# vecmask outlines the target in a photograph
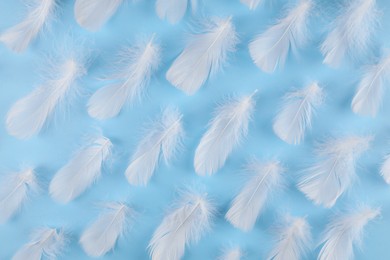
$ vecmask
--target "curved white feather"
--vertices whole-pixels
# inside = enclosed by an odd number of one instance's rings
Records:
[[[384,159],[384,161],[381,167],[380,173],[383,177],[386,183],[389,184],[390,184],[390,155],[387,155]]]
[[[174,24],[178,22],[182,19],[186,12],[188,7],[188,1],[190,0],[157,0],[156,3],[156,12],[160,19],[165,19],[172,24]],[[191,6],[194,12],[196,10],[197,4],[197,0],[191,0]]]
[[[235,249],[231,249],[225,252],[222,256],[217,259],[219,260],[240,260],[242,256],[242,252],[241,252],[240,248],[233,248]]]
[[[112,142],[107,138],[102,136],[97,138],[77,152],[71,160],[63,167],[58,171],[50,183],[49,190],[50,194],[54,200],[62,203],[66,203],[77,197],[82,193],[100,176],[102,165],[111,153]]]
[[[366,137],[352,136],[350,137],[330,140],[321,147],[318,152],[319,162],[306,170],[306,174],[302,177],[297,187],[305,194],[307,198],[311,200],[318,205],[320,204],[328,208],[332,207],[340,196],[348,189],[355,177],[355,167],[356,161],[362,153],[368,149],[372,137],[370,136]]]
[[[284,170],[278,161],[273,161],[263,164],[256,161],[248,165],[248,171],[254,175],[251,177],[243,187],[238,195],[234,198],[228,211],[225,216],[226,220],[230,222],[235,227],[247,232],[253,228],[258,217],[261,213],[267,200],[272,192],[280,187],[282,182],[282,174]]]
[[[21,52],[25,50],[33,40],[34,40],[53,14],[56,6],[56,0],[32,0],[32,5],[25,19],[18,24],[10,28],[0,35],[0,41],[4,43],[7,47],[16,52]]]
[[[107,22],[116,11],[123,1],[124,0],[76,0],[75,4],[74,9],[75,18],[78,24],[86,29],[91,31],[95,31],[99,30],[102,25]]]
[[[289,52],[290,48],[295,51],[303,46],[306,41],[308,36],[307,29],[307,24],[312,5],[312,0],[301,0],[299,5],[290,10],[285,18],[281,19],[277,24],[269,28],[263,33],[255,38],[249,45],[249,49],[251,57],[254,63],[265,72],[271,73],[279,66],[283,67]]]
[[[263,1],[261,0],[240,0],[240,2],[248,6],[250,10],[252,10],[256,9],[258,5]]]
[[[203,34],[192,35],[187,45],[180,55],[175,60],[169,69],[166,74],[166,78],[172,85],[190,95],[194,94],[205,82],[211,74],[213,74],[220,70],[227,57],[228,53],[234,51],[236,45],[238,40],[235,28],[230,18],[224,20],[216,19],[206,26],[208,27]]]
[[[278,137],[289,144],[299,144],[304,137],[305,131],[311,127],[311,121],[316,108],[322,103],[323,97],[323,92],[317,83],[313,83],[306,88],[294,92],[288,93],[285,98],[285,102],[282,106],[281,110],[276,117],[273,124],[273,130]]]
[[[196,173],[202,175],[213,174],[223,166],[226,160],[234,148],[240,143],[241,139],[247,135],[249,122],[253,113],[255,105],[254,94],[253,95],[233,99],[228,101],[216,109],[214,118],[211,120],[209,129],[207,131],[203,136],[195,152],[194,165]]]
[[[149,181],[158,165],[160,158],[164,158],[165,162],[168,164],[180,145],[184,134],[182,123],[182,114],[176,109],[168,108],[163,111],[161,119],[153,123],[150,128],[146,130],[146,135],[140,142],[135,152],[132,157],[129,165],[126,170],[125,174],[130,184],[135,185],[147,185],[148,181]]]

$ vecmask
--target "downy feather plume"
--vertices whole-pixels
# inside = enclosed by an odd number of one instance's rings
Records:
[[[362,242],[362,237],[364,228],[368,222],[380,215],[380,209],[362,208],[358,210],[358,211],[341,215],[335,216],[327,226],[320,243],[323,245],[317,259],[320,260],[352,260],[354,253],[353,254],[354,245],[360,245]]]
[[[380,173],[383,177],[386,183],[389,184],[390,184],[390,154],[386,156],[383,163],[381,167]]]
[[[24,51],[29,45],[37,36],[53,14],[56,6],[56,0],[33,0],[29,11],[26,17],[18,24],[10,28],[0,35],[0,41],[4,43],[8,48],[14,51],[19,53]]]
[[[230,222],[235,227],[247,232],[253,228],[258,217],[261,213],[267,200],[272,192],[279,189],[282,185],[282,173],[285,171],[278,161],[271,161],[266,163],[262,163],[255,161],[248,165],[247,171],[253,175],[248,180],[239,193],[233,200],[229,209],[225,216],[226,220]]]
[[[250,54],[253,61],[261,70],[268,73],[272,73],[278,66],[282,67],[286,60],[290,49],[295,52],[304,45],[308,37],[307,28],[307,24],[312,4],[312,0],[301,0],[299,5],[289,11],[286,17],[282,19],[275,25],[266,30],[265,32],[255,38],[249,45]]]
[[[256,92],[250,96],[246,96],[239,98],[234,98],[221,105],[216,109],[214,117],[209,124],[209,128],[202,138],[195,152],[194,165],[196,173],[203,176],[203,175],[212,174],[221,168],[232,151],[248,133],[248,125],[255,108],[255,104],[254,95]]]
[[[231,249],[225,252],[224,253],[223,255],[218,258],[218,260],[240,260],[242,256],[242,252],[241,252],[240,248],[233,248],[235,249]]]
[[[150,128],[146,130],[146,135],[139,143],[129,165],[126,170],[125,174],[130,184],[135,185],[147,185],[148,181],[149,181],[158,165],[161,158],[168,164],[181,144],[181,141],[184,135],[184,132],[182,124],[182,114],[176,109],[168,108],[163,111],[162,118],[153,123]]]
[[[327,36],[321,46],[321,51],[324,56],[323,63],[333,67],[338,67],[346,56],[353,57],[355,58],[365,54],[368,50],[373,36],[373,31],[376,26],[378,13],[376,9],[376,0],[359,0],[355,1],[349,1],[350,3],[345,9],[344,13],[337,17],[333,25],[333,29]]]
[[[277,231],[278,238],[277,239],[277,243],[271,252],[267,259],[270,260],[297,260],[301,259],[311,246],[311,236],[310,227],[305,218],[295,218],[288,216],[285,219],[283,224]]]
[[[118,72],[107,79],[110,83],[96,91],[89,100],[88,105],[88,112],[90,116],[99,119],[106,119],[116,116],[127,102],[131,103],[137,99],[139,100],[145,88],[148,84],[153,73],[157,68],[160,62],[160,47],[155,43],[153,38],[148,42],[125,48],[120,54],[119,61]]]
[[[12,260],[24,260],[28,259],[31,260],[52,259],[56,259],[57,257],[63,250],[66,245],[66,236],[62,230],[57,230],[53,228],[43,228],[33,232],[30,242],[26,244],[13,256]]]
[[[353,112],[358,114],[365,115],[376,116],[377,112],[381,105],[383,100],[384,86],[385,82],[389,80],[390,70],[390,56],[384,58],[377,64],[370,66],[361,80],[355,95],[352,101],[352,108]]]
[[[214,208],[208,200],[206,196],[190,193],[183,196],[178,207],[166,216],[154,233],[149,245],[150,255],[152,260],[177,260],[181,259],[185,252],[185,248],[191,244],[196,243],[209,228],[211,223],[214,212]]]
[[[240,0],[240,2],[248,6],[250,10],[252,10],[256,9],[258,5],[263,1],[261,0]]]
[[[369,148],[370,141],[373,140],[371,136],[362,137],[358,136],[351,136],[345,138],[333,139],[323,144],[318,150],[318,157],[319,161],[313,166],[307,169],[305,174],[298,184],[298,188],[305,194],[307,198],[311,200],[317,205],[322,205],[328,208],[332,207],[340,196],[348,189],[356,176],[355,169],[356,160],[360,157],[361,154]]]
[[[187,45],[180,55],[175,60],[169,69],[166,74],[166,79],[173,85],[187,94],[190,95],[194,94],[205,82],[211,74],[214,74],[219,71],[227,59],[228,53],[233,52],[238,41],[237,35],[233,24],[230,18],[226,19],[214,19],[207,27],[203,34],[192,35]]]
[[[113,249],[119,237],[125,233],[132,219],[134,214],[133,210],[126,205],[122,203],[109,203],[105,206],[107,210],[94,221],[82,234],[79,242],[86,253],[90,256],[94,257],[98,257],[102,256],[112,249]]]
[[[285,96],[285,102],[275,119],[273,125],[273,130],[278,137],[289,144],[299,144],[303,140],[306,129],[311,129],[311,121],[316,108],[322,103],[323,97],[323,92],[316,82],[312,84],[301,90],[289,93]]]
[[[111,153],[112,142],[108,138],[101,136],[93,140],[74,155],[72,159],[63,167],[59,170],[51,181],[49,188],[50,194],[54,200],[62,203],[66,203],[77,197],[87,189],[101,174],[101,169],[103,164]]]
[[[76,0],[74,8],[74,12],[75,18],[78,24],[82,27],[88,30],[92,31],[96,31],[107,22],[116,11],[123,1],[124,0]]]
[[[74,85],[77,79],[86,73],[84,66],[74,59],[71,58],[53,68],[53,73],[49,79],[26,96],[17,101],[10,109],[6,118],[6,127],[9,134],[21,139],[27,139],[40,132],[40,131],[54,113],[59,104],[64,101]]]
[[[157,0],[156,3],[156,10],[157,14],[160,19],[165,19],[172,24],[174,24],[178,22],[182,19],[185,14],[187,10],[188,2],[190,1],[191,5],[192,11],[195,12],[197,8],[197,2],[198,0]]]
[[[20,209],[23,204],[28,198],[31,193],[38,190],[38,185],[36,177],[33,169],[27,169],[18,173],[14,173],[10,174],[4,178],[0,184],[0,224],[5,223],[9,219]]]

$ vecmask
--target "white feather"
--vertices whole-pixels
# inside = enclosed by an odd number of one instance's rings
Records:
[[[116,11],[123,1],[124,0],[76,0],[74,8],[74,12],[75,18],[78,24],[84,28],[91,31],[95,31],[99,30],[101,26],[107,22]]]
[[[27,169],[18,173],[14,173],[10,174],[3,179],[0,185],[0,224],[4,223],[14,215],[28,198],[30,194],[38,189],[38,185],[36,177],[33,169]]]
[[[233,248],[235,249],[231,249],[225,252],[222,256],[217,259],[219,260],[240,260],[243,254],[242,253],[240,249],[241,248]]]
[[[306,174],[301,179],[297,187],[305,194],[308,199],[312,200],[315,204],[320,205],[320,204],[328,208],[332,207],[340,196],[349,188],[355,177],[355,167],[356,161],[362,153],[368,149],[372,136],[365,137],[351,136],[345,138],[333,139],[323,144],[318,151],[318,156],[319,162],[306,170]]]
[[[85,68],[74,59],[68,59],[57,67],[53,68],[53,73],[49,79],[31,93],[17,101],[10,109],[6,117],[6,127],[9,134],[21,139],[26,139],[34,135],[39,133],[42,128],[53,114],[58,106],[66,97],[74,85],[75,81],[81,76],[85,74]]]
[[[275,119],[273,125],[273,130],[278,137],[289,144],[299,144],[303,140],[306,129],[311,129],[311,121],[316,108],[323,102],[323,92],[317,83],[313,83],[306,88],[294,92],[288,93],[285,98],[285,102]]]
[[[143,43],[130,47],[124,49],[120,55],[119,65],[117,74],[113,75],[107,79],[112,82],[96,91],[91,97],[88,102],[88,112],[90,116],[99,119],[106,119],[116,116],[127,102],[131,103],[137,99],[140,99],[143,92],[148,84],[153,73],[157,68],[160,62],[160,47],[153,42],[155,40],[151,39],[147,44]]]
[[[387,155],[385,158],[383,163],[381,167],[380,173],[383,177],[386,183],[389,184],[390,184],[390,155]]]
[[[367,52],[373,36],[373,33],[377,19],[378,13],[376,9],[376,0],[357,0],[355,1],[350,1],[343,14],[336,18],[333,24],[333,29],[327,36],[321,46],[321,53],[325,56],[323,62],[333,67],[338,67],[346,56],[353,57],[357,57],[361,56]]]
[[[10,28],[0,35],[0,41],[4,43],[7,47],[16,52],[22,52],[28,47],[30,43],[34,40],[53,14],[56,6],[56,0],[33,0],[29,11],[25,19],[18,24]]]
[[[152,176],[161,158],[168,164],[174,155],[181,143],[184,133],[182,122],[182,114],[176,109],[168,108],[163,111],[162,118],[153,123],[150,128],[146,130],[146,135],[139,143],[135,152],[132,157],[129,165],[126,170],[125,174],[130,184],[135,185],[146,185]]]
[[[209,128],[202,138],[195,152],[194,165],[196,173],[202,175],[212,174],[221,168],[232,151],[248,133],[248,125],[255,107],[254,93],[252,95],[239,98],[234,98],[221,105],[216,109],[214,117],[209,124]]]
[[[91,224],[82,234],[79,242],[86,253],[90,256],[95,257],[99,257],[105,255],[109,251],[114,248],[116,242],[121,235],[123,235],[128,227],[130,221],[133,217],[134,211],[126,205],[122,203],[108,203],[106,206],[106,210],[103,214],[98,217],[96,221]]]
[[[323,245],[317,259],[320,260],[353,260],[353,248],[355,244],[360,244],[362,237],[364,228],[368,222],[380,215],[380,209],[362,208],[355,212],[337,216],[329,222],[320,243]]]
[[[283,169],[279,162],[275,161],[264,163],[254,161],[248,165],[247,171],[251,174],[253,174],[242,188],[238,195],[234,198],[228,211],[225,216],[226,220],[230,222],[233,226],[246,232],[251,230],[254,226],[258,217],[261,213],[267,200],[272,192],[279,189],[281,186]]]
[[[172,24],[174,24],[180,21],[186,13],[189,0],[157,0],[156,3],[156,10],[157,14],[160,19],[166,19]],[[191,6],[194,12],[196,10],[197,4],[197,0],[191,0]]]
[[[169,69],[166,74],[166,79],[173,85],[187,94],[190,95],[194,94],[205,82],[211,74],[218,72],[225,62],[229,52],[233,52],[238,41],[237,35],[233,24],[230,18],[224,20],[218,19],[214,19],[207,27],[203,34],[192,35],[187,45],[180,55],[175,60]]]
[[[165,217],[160,225],[155,231],[149,245],[150,255],[152,260],[177,260],[181,259],[185,252],[185,247],[197,242],[205,232],[209,229],[213,215],[214,208],[205,196],[190,193],[185,195],[180,202],[179,207]]]
[[[62,230],[57,230],[53,228],[42,228],[33,232],[30,242],[26,244],[20,249],[16,253],[11,260],[27,260],[56,259],[58,255],[62,252],[66,244],[66,236]]]
[[[290,49],[295,52],[304,45],[308,37],[307,28],[307,24],[312,4],[312,0],[301,0],[299,5],[289,11],[286,17],[282,19],[275,25],[266,30],[265,32],[255,38],[249,45],[249,49],[252,60],[259,68],[268,73],[272,73],[278,66],[282,67],[286,60]]]
[[[256,9],[258,5],[263,1],[261,0],[240,0],[240,2],[248,6],[250,10],[252,10]]]
[[[54,200],[62,203],[66,203],[77,197],[87,189],[101,174],[102,165],[111,153],[112,142],[107,138],[102,136],[97,138],[77,152],[67,164],[59,170],[51,181],[49,188],[50,194]]]
[[[384,58],[377,64],[370,66],[364,75],[359,84],[358,88],[354,97],[351,104],[353,112],[358,114],[365,115],[375,116],[383,101],[384,85],[385,81],[389,80],[390,70],[390,56]]]
[[[311,236],[310,227],[305,218],[294,218],[287,216],[283,224],[277,231],[278,239],[277,237],[277,242],[267,259],[270,260],[297,260],[301,259],[311,246]]]

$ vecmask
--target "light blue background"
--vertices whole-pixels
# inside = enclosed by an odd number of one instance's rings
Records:
[[[362,251],[356,251],[356,259],[390,260],[388,248],[390,236],[390,189],[379,175],[378,170],[384,154],[390,150],[389,138],[390,134],[390,90],[386,94],[383,108],[375,119],[359,117],[351,112],[350,105],[361,71],[361,64],[346,64],[336,71],[322,64],[322,57],[317,47],[323,38],[325,18],[333,18],[338,1],[319,1],[311,25],[311,42],[299,53],[299,57],[290,56],[285,67],[270,75],[262,73],[251,61],[247,50],[248,41],[282,16],[282,6],[291,1],[273,0],[251,12],[237,0],[204,0],[199,14],[226,16],[232,15],[241,41],[224,70],[213,77],[193,96],[186,96],[166,81],[165,72],[183,47],[186,34],[189,30],[190,13],[180,24],[173,26],[157,18],[153,0],[146,0],[122,5],[112,19],[98,33],[90,33],[80,28],[73,19],[74,0],[60,2],[58,15],[50,30],[32,44],[24,54],[15,54],[0,45],[0,169],[2,173],[18,170],[21,164],[35,166],[43,187],[41,193],[32,197],[19,214],[0,228],[0,259],[10,259],[17,249],[28,241],[30,232],[41,226],[64,227],[71,235],[70,244],[60,259],[88,259],[77,242],[82,230],[98,216],[97,202],[115,200],[128,201],[140,213],[135,226],[126,237],[120,239],[114,250],[101,259],[148,259],[147,246],[153,232],[176,197],[177,190],[188,185],[203,185],[218,207],[218,213],[212,229],[199,242],[187,248],[184,259],[214,259],[221,254],[222,248],[239,245],[245,252],[245,259],[263,259],[273,246],[271,228],[280,214],[289,213],[295,216],[306,216],[311,225],[314,238],[316,242],[329,217],[336,211],[353,207],[361,203],[382,208],[382,217],[367,226]],[[53,52],[61,39],[70,34],[77,39],[83,39],[93,58],[87,74],[80,83],[83,94],[38,136],[26,141],[20,141],[8,135],[4,126],[5,115],[14,102],[32,91],[40,81],[39,68],[45,61],[44,54]],[[84,106],[92,92],[102,85],[97,79],[103,75],[121,46],[133,42],[141,36],[151,36],[155,32],[163,47],[163,63],[149,86],[147,96],[143,102],[125,110],[116,118],[101,122],[90,119]],[[334,208],[330,210],[315,206],[294,187],[300,170],[313,161],[312,152],[316,143],[331,135],[339,136],[345,134],[375,134],[375,139],[369,152],[360,159],[357,171],[359,178],[349,193],[341,197]],[[198,178],[193,169],[194,151],[217,103],[230,94],[251,94],[254,89],[259,89],[255,114],[246,139],[231,155],[223,168],[211,177]],[[148,120],[158,117],[162,108],[173,104],[177,105],[183,114],[186,137],[183,150],[169,166],[161,165],[146,188],[131,187],[123,176],[128,160],[142,134],[143,127]],[[223,219],[231,200],[240,188],[242,165],[253,156],[260,159],[279,158],[288,170],[286,174],[287,188],[273,197],[252,231],[247,233],[235,229]],[[66,205],[57,204],[47,195],[47,185],[57,170],[66,163],[88,134],[100,127],[114,145],[114,160],[106,167],[100,179],[80,197]],[[299,88],[316,79],[327,94],[326,101],[317,114],[303,144],[298,146],[287,145],[273,134],[272,122],[284,94],[293,88]],[[2,0],[0,4],[0,31],[17,23],[23,15],[24,8],[20,1]],[[390,26],[390,1],[381,0],[377,2],[382,12],[373,57],[379,53],[382,47],[388,47]],[[310,253],[307,259],[316,259],[318,248]]]

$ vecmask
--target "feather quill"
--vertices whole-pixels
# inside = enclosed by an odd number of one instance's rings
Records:
[[[305,131],[311,127],[311,121],[316,108],[322,103],[323,97],[323,92],[317,83],[313,83],[306,88],[294,92],[288,93],[285,98],[285,102],[275,119],[273,125],[273,130],[278,137],[289,144],[299,144],[304,137]]]
[[[109,81],[114,81],[96,91],[91,97],[88,102],[88,112],[90,116],[99,119],[105,119],[113,117],[117,115],[125,104],[141,98],[142,93],[148,84],[153,73],[157,68],[160,62],[160,47],[155,43],[153,38],[147,43],[142,43],[126,48],[121,52],[118,70],[118,73],[108,78]]]
[[[157,0],[156,3],[156,10],[157,14],[160,19],[165,19],[172,24],[174,24],[178,22],[182,19],[186,12],[188,8],[188,0]],[[191,6],[193,11],[196,11],[197,7],[197,0],[190,0],[191,1]]]
[[[214,117],[209,124],[209,128],[202,138],[195,152],[194,165],[196,173],[202,175],[213,174],[222,167],[231,152],[247,134],[248,130],[248,125],[255,107],[254,95],[256,92],[251,95],[239,98],[234,98],[221,105],[216,109]]]
[[[58,171],[50,183],[49,190],[50,194],[54,200],[62,203],[66,203],[76,198],[88,188],[101,174],[101,169],[103,164],[111,154],[112,143],[108,138],[101,136],[95,139],[76,153],[72,159],[63,167]]]
[[[34,40],[53,14],[55,10],[56,6],[56,0],[33,0],[29,11],[25,19],[18,24],[10,28],[0,35],[0,41],[4,43],[8,48],[14,51],[19,53],[24,51],[28,47],[30,43]]]
[[[188,95],[192,95],[203,85],[210,75],[218,72],[225,62],[227,58],[228,53],[233,52],[238,41],[237,35],[233,24],[230,18],[226,19],[214,19],[207,27],[203,34],[192,35],[187,45],[180,55],[175,60],[169,69],[166,74],[166,79],[173,85],[184,92]]]
[[[337,216],[333,219],[330,222],[327,226],[320,244],[324,244],[323,245],[317,259],[320,260],[337,260],[341,259],[346,260],[353,260],[353,249],[355,244],[361,244],[364,228],[368,222],[380,215],[380,209],[362,208],[355,212]]]
[[[214,212],[214,208],[208,200],[206,196],[190,193],[183,196],[178,207],[172,212],[167,215],[154,233],[149,245],[150,256],[152,260],[177,260],[181,259],[185,252],[185,247],[197,242],[205,232],[209,229]]]
[[[240,0],[240,2],[248,6],[250,10],[252,10],[256,9],[258,5],[263,1],[261,0]]]
[[[249,49],[252,60],[261,70],[268,73],[272,73],[278,66],[282,67],[286,60],[290,49],[295,52],[305,44],[308,36],[307,29],[307,24],[312,6],[312,0],[301,0],[299,4],[288,12],[287,16],[258,36],[249,44]]]
[[[386,156],[383,163],[381,167],[380,173],[383,177],[386,183],[389,184],[390,184],[390,154]]]
[[[184,133],[182,122],[182,114],[176,109],[166,108],[163,113],[161,119],[153,123],[151,127],[146,131],[147,133],[145,137],[141,140],[133,156],[129,165],[126,170],[125,174],[130,184],[135,185],[146,185],[152,176],[161,158],[168,164],[174,155],[181,143]]]
[[[42,228],[33,232],[30,242],[26,244],[19,250],[16,253],[11,260],[27,260],[25,259],[34,260],[40,260],[45,258],[52,259],[56,259],[58,255],[62,252],[66,244],[66,236],[62,230],[57,230],[53,228]]]
[[[361,154],[369,148],[369,145],[372,138],[371,136],[362,137],[358,136],[352,136],[344,138],[333,139],[323,144],[318,151],[319,162],[307,169],[305,174],[301,179],[297,187],[305,194],[307,198],[311,200],[317,205],[322,205],[328,208],[332,207],[340,196],[348,189],[356,176],[355,169],[356,160],[360,157]]]
[[[240,260],[242,256],[242,252],[241,252],[240,248],[233,248],[235,249],[231,249],[225,252],[222,256],[217,259],[219,260]]]

